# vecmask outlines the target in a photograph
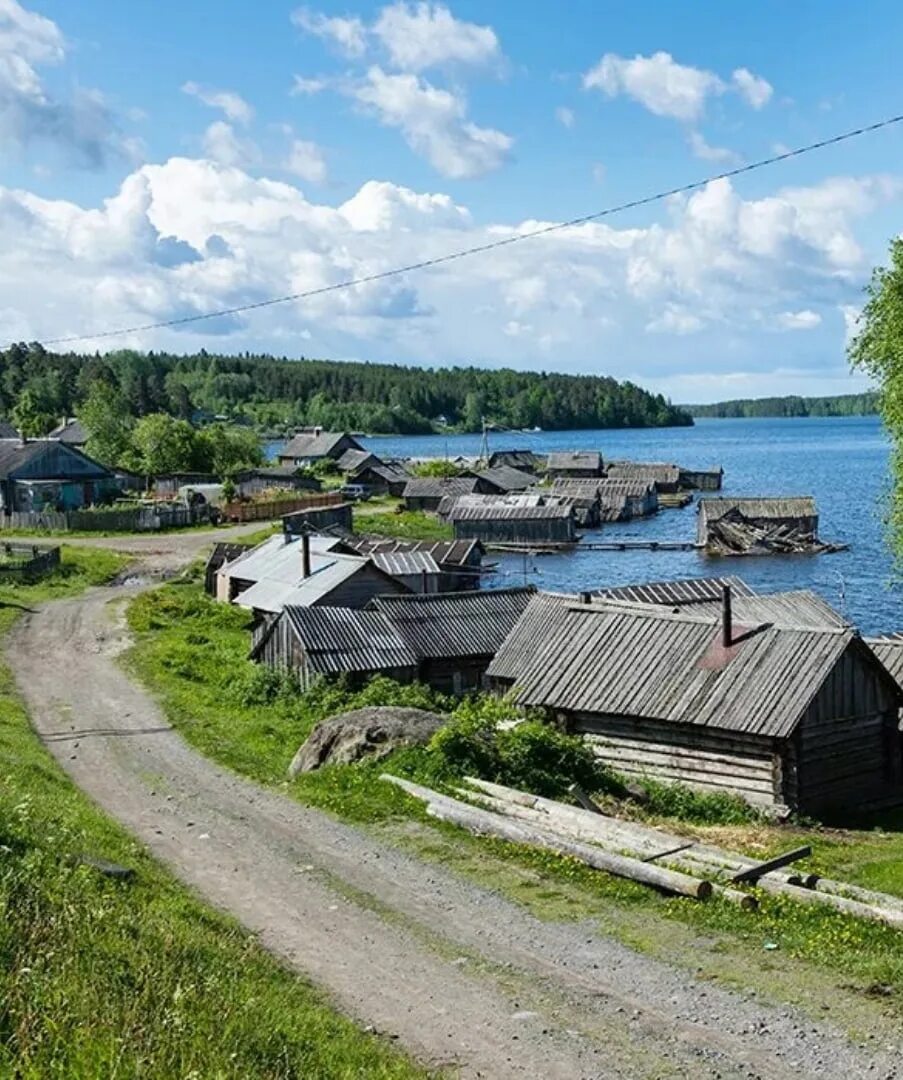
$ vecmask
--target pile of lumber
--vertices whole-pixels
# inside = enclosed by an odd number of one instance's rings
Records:
[[[736,510],[733,510],[709,525],[706,540],[706,549],[708,553],[721,556],[784,554],[822,554],[846,550],[847,545],[822,543],[815,534],[801,527],[779,524],[768,526],[757,523]]]
[[[803,902],[822,905],[853,915],[903,929],[903,899],[827,879],[788,867],[811,854],[809,846],[797,848],[774,858],[761,861],[645,825],[605,816],[578,788],[572,789],[584,806],[572,806],[475,778],[467,778],[468,789],[456,789],[457,799],[392,775],[382,777],[427,803],[427,814],[480,835],[486,835],[566,854],[594,868],[641,883],[667,893],[703,900],[714,894],[751,911],[757,907],[756,896],[740,886],[753,885],[766,892]]]

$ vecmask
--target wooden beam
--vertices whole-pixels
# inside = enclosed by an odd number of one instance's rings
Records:
[[[800,859],[810,856],[812,852],[811,846],[805,845],[799,848],[789,851],[772,859],[757,863],[733,875],[731,879],[735,884],[748,881],[754,881],[771,871],[781,868]]]
[[[642,862],[651,862],[683,852],[695,846],[696,841],[689,841],[673,848],[648,855],[642,858]]]

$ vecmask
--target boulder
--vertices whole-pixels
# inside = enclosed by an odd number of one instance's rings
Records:
[[[424,744],[447,722],[447,718],[421,709],[389,706],[375,706],[355,710],[332,717],[317,724],[308,738],[295,755],[288,770],[290,778],[328,764],[349,764],[365,758],[376,760],[386,756],[398,748]]]

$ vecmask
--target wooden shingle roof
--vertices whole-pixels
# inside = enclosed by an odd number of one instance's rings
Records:
[[[707,521],[714,521],[735,510],[748,519],[790,519],[817,517],[817,506],[814,498],[810,496],[796,497],[731,498],[717,497],[704,497],[699,500],[699,514]]]
[[[549,472],[573,470],[596,470],[601,471],[602,458],[600,452],[590,451],[581,451],[559,452],[549,452],[546,467]]]
[[[479,484],[478,477],[452,477],[448,478],[414,477],[407,481],[403,493],[404,498],[440,498],[450,495],[461,495],[475,492]]]

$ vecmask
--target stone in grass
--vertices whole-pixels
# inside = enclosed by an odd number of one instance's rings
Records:
[[[68,857],[67,861],[73,865],[85,865],[105,877],[125,882],[132,882],[136,877],[136,872],[133,868],[124,866],[99,857],[86,854],[76,854]]]
[[[447,718],[425,710],[390,706],[373,706],[350,711],[324,720],[317,725],[295,755],[288,770],[289,777],[294,779],[299,773],[312,771],[326,764],[350,764],[362,759],[377,760],[400,748],[424,744],[447,722]]]

